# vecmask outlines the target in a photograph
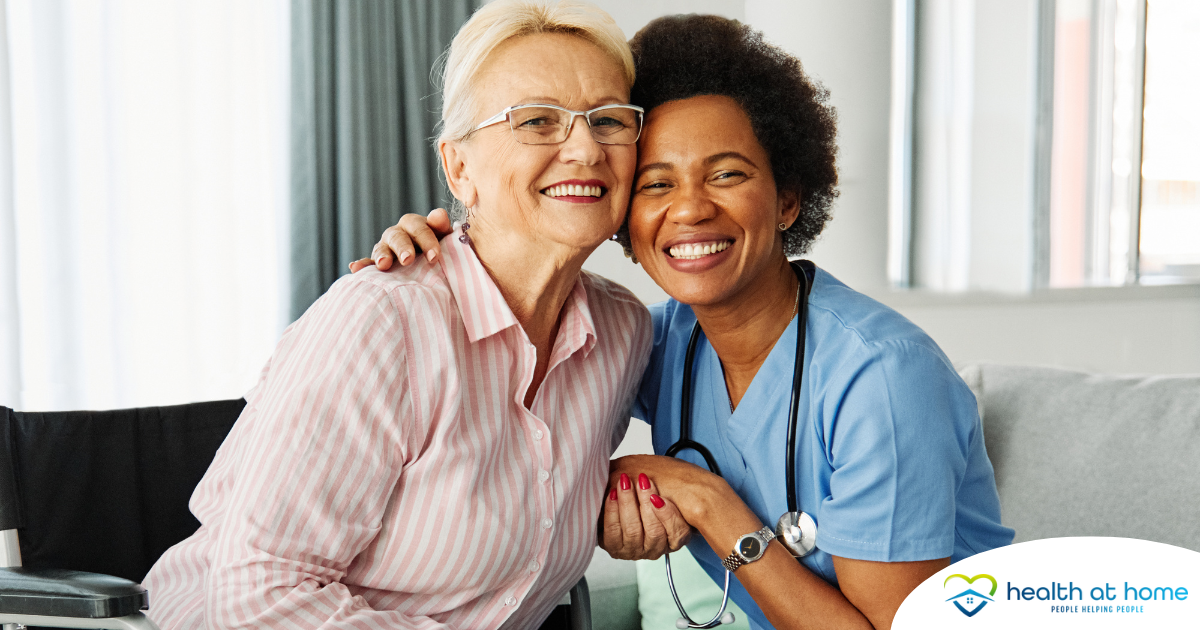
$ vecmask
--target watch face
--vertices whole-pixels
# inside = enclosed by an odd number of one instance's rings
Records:
[[[738,550],[741,555],[746,559],[755,559],[761,554],[761,543],[757,538],[751,537],[746,537],[739,541]]]

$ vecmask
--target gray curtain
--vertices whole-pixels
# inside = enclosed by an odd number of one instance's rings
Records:
[[[382,231],[406,211],[423,213],[446,204],[450,198],[439,178],[436,158],[431,141],[442,103],[431,82],[431,68],[476,6],[476,0],[292,0],[291,35],[291,161],[290,317],[295,320],[342,274],[350,261],[367,256]]]

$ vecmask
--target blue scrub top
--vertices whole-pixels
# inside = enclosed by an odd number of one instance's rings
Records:
[[[808,306],[807,331],[796,448],[798,507],[812,516],[818,525],[817,550],[799,561],[831,584],[838,584],[831,556],[877,561],[914,561],[950,557],[955,561],[1011,542],[1015,531],[1000,524],[1000,505],[974,396],[932,339],[897,312],[851,289],[823,270],[816,269]],[[785,455],[798,317],[775,344],[733,414],[719,359],[701,332],[693,368],[691,437],[710,449],[725,479],[763,523],[773,527],[787,509]],[[678,438],[683,365],[688,341],[696,319],[690,307],[671,300],[650,306],[654,327],[654,348],[632,414],[652,424],[654,452],[662,455]],[[705,540],[695,535],[688,548],[716,583],[724,584],[724,568]],[[730,596],[749,615],[752,628],[772,628],[734,575]],[[678,457],[704,467],[703,458],[691,451],[682,451]]]

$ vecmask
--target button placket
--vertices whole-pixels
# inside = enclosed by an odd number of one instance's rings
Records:
[[[539,417],[531,412],[528,417],[531,428],[529,435],[533,438],[531,445],[536,454],[537,466],[536,476],[538,488],[535,492],[539,504],[538,508],[548,515],[541,520],[541,528],[548,533],[553,524],[554,508],[555,504],[553,484],[547,483],[552,480],[553,448],[548,434],[549,429]]]

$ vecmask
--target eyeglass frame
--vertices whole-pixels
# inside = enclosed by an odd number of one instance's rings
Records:
[[[569,138],[575,119],[579,116],[583,116],[589,127],[589,133],[596,143],[612,146],[621,146],[635,144],[638,140],[644,125],[645,108],[630,104],[608,104],[584,111],[571,110],[557,105],[538,103],[528,103],[508,107],[482,122],[472,130],[472,134],[488,126],[508,121],[508,116],[513,110],[532,107],[545,107],[565,112],[571,114],[563,140],[552,143],[538,143],[544,145],[560,144]],[[618,108],[634,110],[638,115],[638,125],[637,134],[631,143],[612,143],[599,141],[591,131],[590,114],[607,108]],[[516,139],[516,130],[510,124],[510,130],[518,143],[538,146],[538,144],[525,143]]]

